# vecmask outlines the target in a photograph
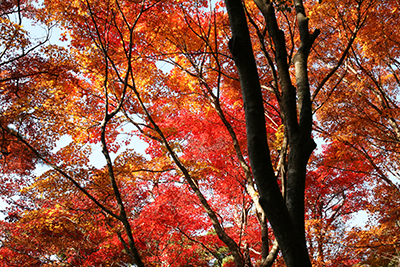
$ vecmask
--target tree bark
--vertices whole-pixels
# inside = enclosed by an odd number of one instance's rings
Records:
[[[287,194],[289,200],[286,204],[280,191],[271,161],[267,139],[262,94],[255,60],[244,10],[240,0],[225,0],[232,31],[232,37],[229,43],[229,47],[232,54],[238,71],[241,87],[245,110],[247,138],[250,162],[260,196],[260,202],[270,222],[287,266],[311,266],[306,246],[304,231],[304,195],[306,166],[310,155],[315,146],[311,136],[311,124],[312,120],[311,105],[309,94],[306,59],[308,55],[307,49],[312,39],[306,36],[307,46],[302,47],[306,52],[298,55],[299,72],[295,73],[300,75],[297,82],[299,93],[299,107],[301,105],[300,124],[297,119],[296,89],[291,82],[283,32],[278,28],[272,4],[267,1],[259,3],[263,9],[266,17],[269,33],[274,40],[278,70],[282,92],[282,111],[285,118],[284,122],[288,130],[290,151],[289,156]],[[300,200],[300,204],[294,202]],[[302,26],[301,31],[306,27]]]

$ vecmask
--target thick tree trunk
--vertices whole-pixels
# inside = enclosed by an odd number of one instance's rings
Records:
[[[306,80],[298,80],[298,86],[302,86],[299,91],[299,98],[303,97],[298,106],[302,105],[299,125],[297,118],[296,89],[292,84],[290,78],[283,32],[278,29],[272,6],[268,1],[262,2],[264,9],[270,16],[267,23],[275,45],[276,58],[282,91],[282,104],[285,121],[289,134],[289,144],[290,148],[288,170],[287,198],[291,200],[286,203],[281,194],[271,162],[270,153],[267,141],[263,103],[260,84],[245,15],[241,0],[225,0],[232,31],[232,38],[229,43],[229,47],[234,59],[240,79],[245,111],[249,156],[252,169],[257,185],[260,197],[260,202],[272,227],[287,266],[297,266],[302,267],[311,266],[304,237],[304,185],[307,161],[315,145],[311,137],[311,109],[307,77],[300,76]],[[307,74],[306,70],[300,69],[299,75]],[[300,60],[301,66],[307,68],[306,64]],[[308,52],[298,56],[308,56]]]

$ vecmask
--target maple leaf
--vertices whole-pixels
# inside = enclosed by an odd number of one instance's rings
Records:
[[[393,255],[398,254],[397,230],[399,186],[393,179],[399,167],[398,38],[398,9],[395,4],[376,1],[244,1],[229,0],[210,3],[206,1],[78,1],[45,1],[41,8],[24,1],[2,1],[0,36],[0,108],[1,196],[10,205],[5,211],[8,215],[1,223],[2,246],[0,256],[5,266],[41,266],[47,264],[82,266],[110,266],[132,264],[139,266],[271,266],[274,262],[280,266],[325,266],[386,263],[381,257],[385,248]],[[70,46],[63,48],[30,38],[22,23],[26,18],[51,26],[56,20]],[[378,219],[366,229],[346,229],[353,214],[364,209]],[[319,154],[313,154],[315,136],[325,139],[325,146]],[[38,175],[33,171],[40,163],[51,168]],[[144,152],[134,138],[138,137],[148,145]],[[376,248],[375,240],[382,240],[383,248]],[[102,163],[92,162],[96,155]],[[169,69],[159,67],[168,63]],[[353,252],[346,245],[356,248]]]

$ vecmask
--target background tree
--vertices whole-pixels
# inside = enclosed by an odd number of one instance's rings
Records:
[[[399,138],[398,90],[399,86],[397,62],[399,44],[398,35],[393,31],[399,26],[396,18],[399,14],[396,2],[389,2],[382,5],[372,2],[367,3],[367,9],[360,8],[360,12],[365,13],[366,18],[352,48],[349,56],[346,60],[339,82],[331,90],[321,94],[324,99],[329,99],[318,112],[319,125],[318,130],[328,142],[330,147],[327,164],[330,168],[340,168],[357,172],[362,171],[371,179],[367,185],[372,189],[371,203],[366,207],[371,216],[365,228],[355,228],[348,236],[350,249],[359,253],[359,257],[364,262],[373,266],[381,266],[390,262],[398,254],[397,232],[398,208],[394,208],[399,198],[398,170]],[[342,34],[350,36],[352,29],[346,21],[349,15],[341,11],[341,19],[336,24]],[[362,165],[355,169],[353,163],[361,160]],[[332,107],[340,107],[333,110]]]

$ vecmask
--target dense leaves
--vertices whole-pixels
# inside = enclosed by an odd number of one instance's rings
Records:
[[[165,1],[76,0],[33,3],[28,1],[1,1],[0,23],[0,194],[4,204],[0,232],[0,266],[184,266],[277,266],[290,265],[279,231],[265,199],[264,180],[258,178],[259,169],[251,157],[248,111],[243,73],[240,69],[239,42],[223,2],[169,0]],[[268,148],[272,174],[268,178],[277,184],[279,200],[289,208],[279,211],[291,227],[302,246],[304,230],[312,266],[392,266],[399,257],[399,156],[400,151],[399,106],[399,10],[397,1],[354,0],[350,1],[260,1],[243,1],[256,68]],[[353,225],[358,211],[368,212],[370,219],[363,225]],[[41,37],[33,37],[31,23],[46,29]],[[50,40],[53,25],[62,32],[60,41]],[[323,146],[308,157],[313,149],[312,136]],[[280,253],[275,235],[284,249]]]

